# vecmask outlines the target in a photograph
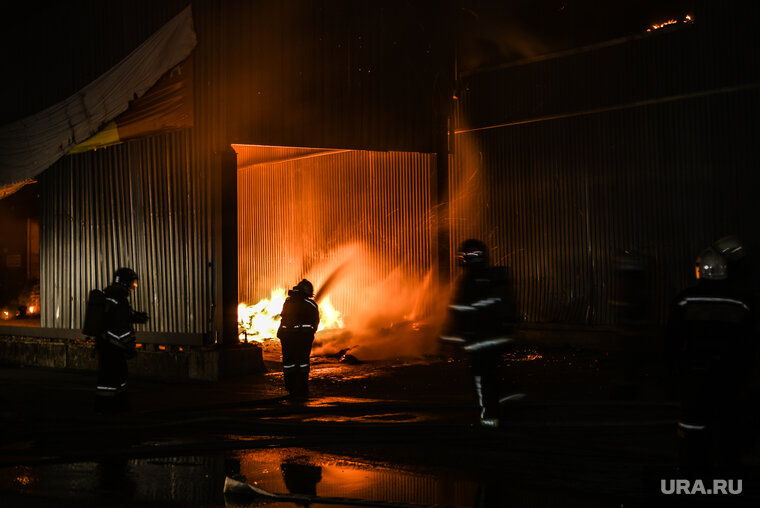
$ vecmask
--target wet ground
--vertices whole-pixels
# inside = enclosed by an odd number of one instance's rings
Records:
[[[564,332],[548,337],[545,331],[525,331],[520,346],[504,358],[501,371],[503,393],[526,392],[524,401],[504,405],[503,425],[498,431],[475,426],[474,398],[466,361],[445,356],[343,363],[338,355],[314,357],[310,398],[304,402],[285,399],[276,340],[263,345],[267,373],[214,383],[196,382],[175,383],[130,379],[131,412],[120,416],[99,416],[92,411],[94,374],[12,366],[0,367],[2,427],[0,446],[0,506],[304,506],[304,498],[314,506],[329,506],[319,499],[340,498],[354,506],[380,505],[501,506],[659,506],[685,500],[660,493],[660,480],[683,477],[676,466],[675,421],[677,410],[657,345],[657,338]],[[689,503],[758,505],[758,446],[746,449],[746,466],[740,473],[744,490],[739,496],[688,498]],[[223,495],[225,477],[236,476],[271,493],[300,496],[298,504],[283,498],[243,498]]]

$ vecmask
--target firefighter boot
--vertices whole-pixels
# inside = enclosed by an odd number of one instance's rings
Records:
[[[308,363],[299,365],[299,380],[298,378],[299,386],[299,393],[304,396],[308,396],[309,389],[308,385],[309,381],[310,367]]]
[[[480,422],[481,426],[491,428],[498,428],[500,423],[499,417],[500,411],[499,399],[493,381],[489,378],[485,376],[475,376],[474,378],[479,409],[480,409]]]
[[[296,365],[283,365],[284,384],[286,389],[290,395],[295,395],[298,390],[298,374]]]

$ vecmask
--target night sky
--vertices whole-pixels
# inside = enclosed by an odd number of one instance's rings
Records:
[[[489,0],[458,0],[455,9],[455,21],[458,32],[457,38],[460,52],[460,71],[465,72],[481,66],[489,66],[583,46],[623,37],[645,33],[648,27],[673,19],[682,20],[686,14],[694,16],[695,0],[634,1],[563,0],[543,1],[518,0],[509,2]]]

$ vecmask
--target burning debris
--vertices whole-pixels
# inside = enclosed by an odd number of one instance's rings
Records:
[[[34,318],[39,316],[39,306],[31,304],[29,305],[23,305],[13,308],[4,307],[0,313],[0,319],[4,320],[19,319]]]
[[[435,351],[436,322],[440,321],[442,309],[437,308],[436,302],[445,302],[434,287],[432,270],[422,276],[410,274],[400,265],[373,281],[366,267],[380,264],[376,255],[356,243],[333,250],[321,263],[313,265],[306,275],[307,279],[315,281],[316,299],[319,305],[320,322],[314,344],[313,354],[330,357],[337,355],[345,363],[359,363],[364,361],[404,357],[422,357]],[[241,303],[238,308],[238,319],[241,342],[263,342],[276,337],[283,305],[287,296],[287,290],[279,288],[270,292],[270,296],[253,305]]]
[[[668,26],[678,24],[679,20],[671,19],[664,22],[658,24],[654,24],[646,31],[650,32],[654,30],[658,30]],[[687,14],[681,22],[686,23],[693,24],[693,20],[692,16]]]
[[[238,307],[238,323],[240,339],[245,342],[261,342],[268,339],[274,339],[277,335],[277,331],[279,327],[282,309],[287,296],[287,290],[278,288],[271,291],[270,298],[264,298],[253,306],[242,302]],[[344,326],[342,313],[336,309],[330,301],[329,296],[325,296],[319,304],[320,310],[320,321],[318,331],[340,329]]]
[[[24,319],[40,317],[40,296],[39,281],[35,283],[24,289],[20,295],[9,303],[0,309],[0,320]]]
[[[355,337],[348,346],[328,348],[334,353],[346,347],[360,360],[376,359],[354,353],[354,347],[363,348],[376,339],[380,330],[407,319],[418,321],[420,316],[427,316],[440,295],[426,286],[436,258],[433,246],[438,221],[430,191],[435,160],[433,155],[420,153],[233,145],[238,156],[239,237],[238,250],[240,319],[242,340],[262,341],[275,337],[285,291],[270,292],[304,278],[312,282],[321,317],[332,325],[320,324],[314,347],[328,347],[335,334],[327,330],[345,330]],[[399,348],[393,343],[387,347],[387,358],[395,357]],[[400,337],[395,342],[404,346],[407,342]],[[263,319],[265,325],[255,324]]]

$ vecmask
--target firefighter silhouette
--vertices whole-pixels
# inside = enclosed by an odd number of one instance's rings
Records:
[[[748,410],[745,390],[754,366],[756,347],[756,336],[754,324],[755,303],[751,291],[729,279],[727,259],[711,247],[701,252],[696,261],[697,284],[684,290],[673,300],[666,335],[666,350],[673,373],[677,376],[680,407],[678,426],[681,465],[686,469],[701,470],[717,467],[734,467],[739,465],[744,442],[748,438],[747,425]]]
[[[498,427],[500,414],[498,367],[502,355],[512,347],[514,341],[512,337],[516,315],[511,285],[505,267],[489,266],[487,249],[484,243],[476,239],[469,239],[462,243],[457,254],[457,262],[464,269],[456,283],[448,311],[448,318],[439,340],[445,345],[459,347],[466,353],[470,360],[476,395],[480,411],[480,424],[489,427]]]
[[[286,389],[291,396],[304,396],[308,394],[308,385],[310,369],[310,355],[313,342],[319,323],[319,312],[317,303],[312,299],[314,292],[313,285],[307,279],[303,279],[289,292],[281,314],[281,321],[277,334],[281,342],[284,380]]]
[[[104,303],[99,320],[102,324],[96,338],[96,352],[98,356],[98,369],[96,393],[96,411],[108,413],[128,410],[127,389],[127,379],[128,375],[127,360],[135,356],[135,340],[133,323],[145,323],[150,319],[146,313],[133,311],[128,299],[139,283],[137,274],[131,268],[120,268],[115,272],[113,283],[103,291]],[[88,307],[88,314],[92,310]]]

